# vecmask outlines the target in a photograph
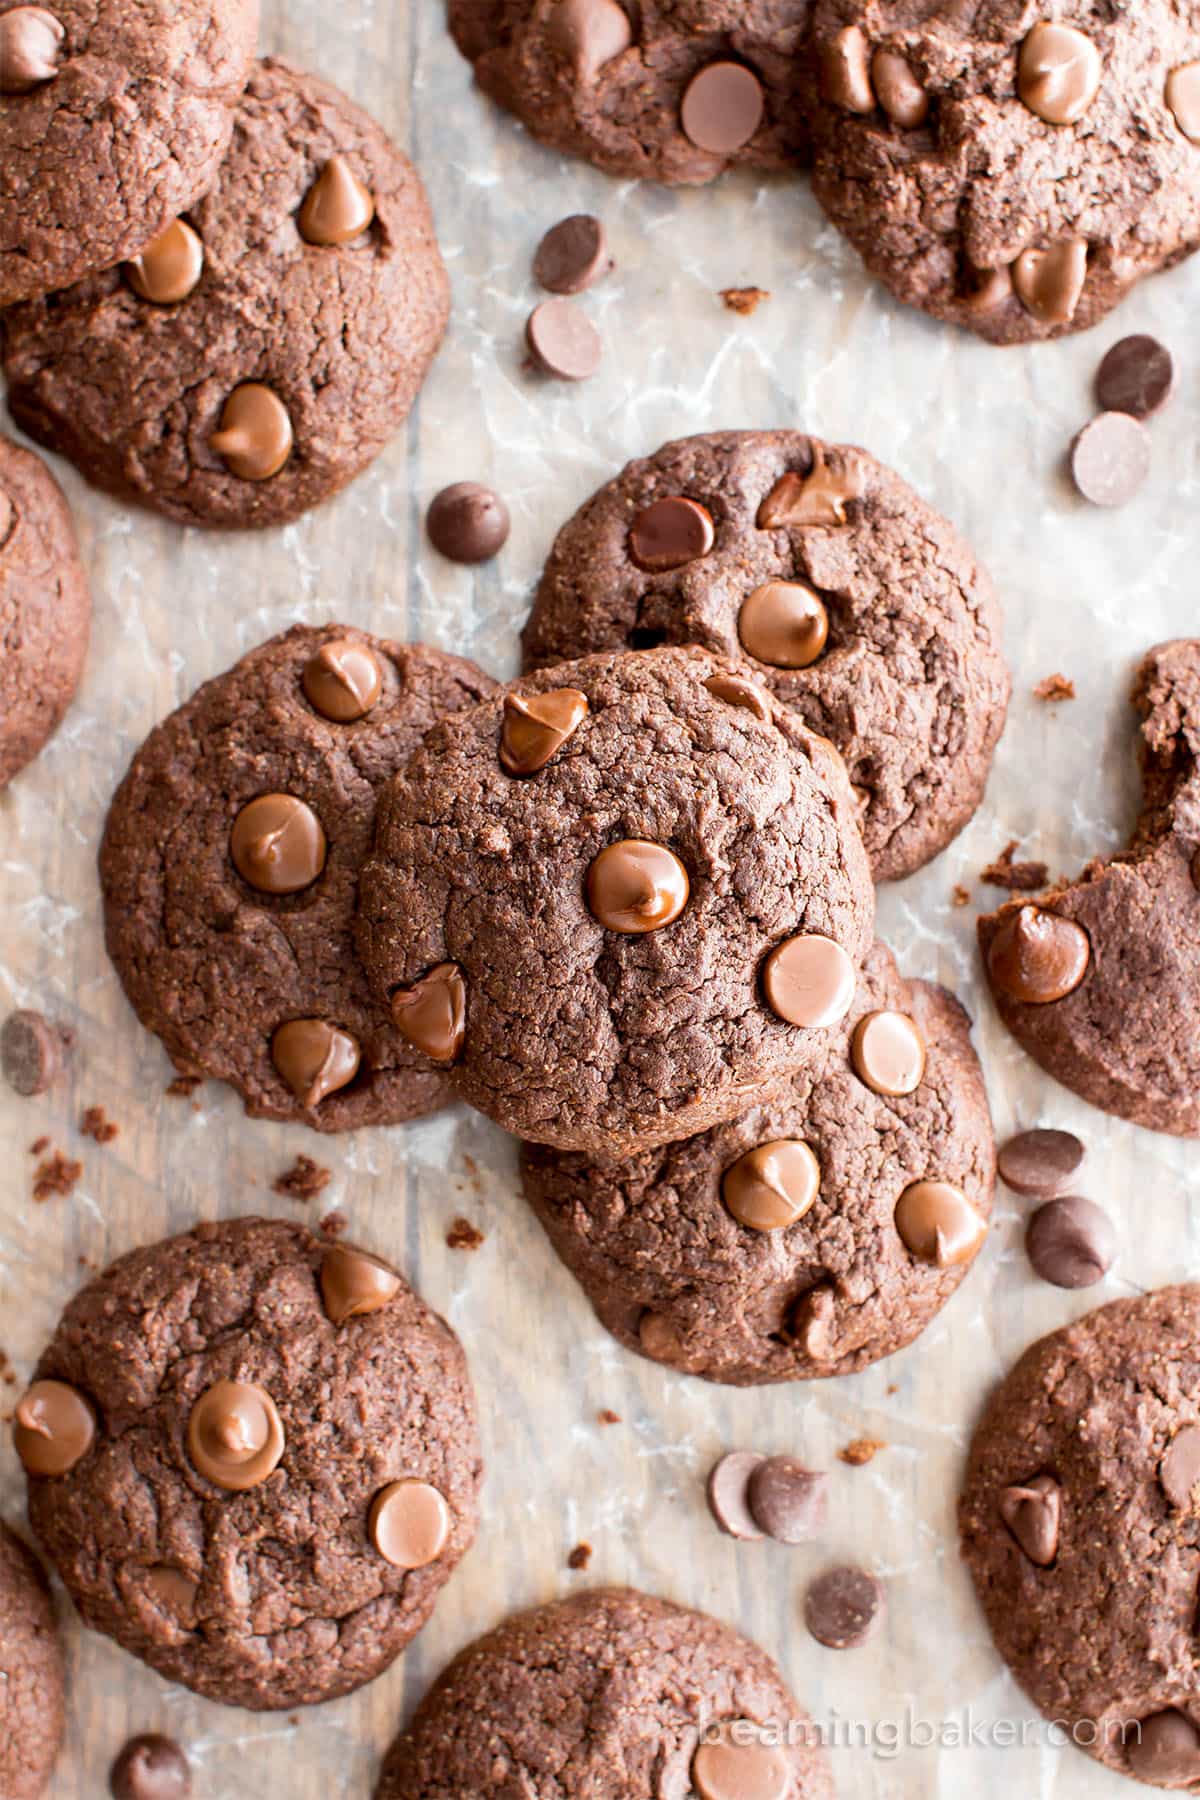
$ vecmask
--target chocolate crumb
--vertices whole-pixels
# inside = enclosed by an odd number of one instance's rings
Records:
[[[445,1240],[448,1247],[453,1250],[474,1251],[481,1247],[485,1240],[485,1234],[464,1217],[457,1217],[447,1232]]]
[[[1034,697],[1040,701],[1049,702],[1057,702],[1076,698],[1075,684],[1071,679],[1060,673],[1055,673],[1043,679],[1033,689]]]
[[[971,896],[969,890],[961,884],[956,884],[952,890],[951,899],[954,906],[960,908],[970,904]]]
[[[622,1423],[620,1415],[610,1409],[605,1408],[597,1414],[599,1424],[606,1426],[610,1426]]]
[[[331,1181],[331,1171],[306,1155],[302,1154],[297,1156],[291,1168],[283,1172],[272,1185],[275,1193],[306,1203],[319,1195]]]
[[[319,1223],[319,1228],[323,1235],[335,1239],[343,1235],[348,1227],[348,1221],[346,1217],[341,1211],[334,1209],[322,1217]]]
[[[876,1454],[887,1445],[885,1441],[864,1437],[850,1442],[838,1452],[839,1460],[851,1466],[862,1466],[872,1461]]]
[[[185,1075],[180,1075],[170,1082],[165,1090],[168,1097],[183,1098],[189,1098],[202,1083],[203,1078],[199,1076]]]
[[[49,1146],[51,1139],[47,1136],[43,1135],[38,1137],[29,1147],[29,1154],[36,1156],[42,1155]]]
[[[580,1571],[588,1569],[593,1553],[592,1546],[585,1542],[577,1545],[570,1553],[567,1560],[567,1567],[573,1571]]]
[[[751,316],[763,302],[771,298],[770,291],[754,286],[732,287],[720,291],[720,297],[727,309],[743,316]]]
[[[1010,891],[1027,892],[1039,890],[1048,884],[1048,866],[1042,861],[1014,861],[1014,854],[1019,844],[1019,840],[1011,840],[993,863],[987,866],[981,873],[981,881]]]
[[[110,1143],[118,1137],[120,1132],[119,1125],[108,1119],[104,1107],[97,1105],[93,1105],[86,1108],[82,1116],[79,1128],[82,1134],[91,1138],[98,1144],[102,1145]]]
[[[33,1199],[37,1202],[44,1202],[53,1197],[67,1197],[72,1191],[84,1172],[82,1162],[65,1157],[61,1152],[56,1151],[41,1162],[35,1172],[33,1184]]]

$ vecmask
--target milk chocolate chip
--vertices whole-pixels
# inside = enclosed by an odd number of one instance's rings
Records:
[[[1183,1427],[1175,1434],[1160,1464],[1159,1477],[1164,1493],[1172,1506],[1181,1511],[1193,1511],[1195,1504],[1195,1491],[1200,1481],[1200,1425],[1191,1424]]]
[[[527,776],[540,771],[577,730],[588,712],[588,700],[581,691],[569,687],[534,695],[508,695],[505,700],[499,755],[501,767],[512,776]]]
[[[823,1474],[809,1470],[794,1457],[780,1455],[764,1459],[750,1475],[748,1485],[748,1502],[754,1521],[774,1541],[793,1546],[808,1541],[819,1533],[825,1519],[827,1481]]]
[[[883,1615],[885,1600],[883,1587],[877,1578],[864,1569],[853,1566],[841,1566],[828,1571],[811,1584],[805,1598],[805,1620],[810,1633],[826,1647],[837,1649],[855,1648],[867,1641]]]
[[[1027,1482],[1005,1488],[998,1502],[1001,1519],[1025,1555],[1038,1567],[1049,1567],[1055,1559],[1059,1537],[1061,1513],[1061,1490],[1056,1480],[1048,1474],[1041,1474]]]
[[[1081,238],[1066,238],[1044,248],[1029,249],[1021,253],[1012,267],[1013,284],[1020,300],[1030,314],[1044,324],[1067,324],[1073,318],[1082,292],[1087,270],[1087,241]]]
[[[579,79],[589,85],[594,83],[603,67],[630,47],[634,37],[628,15],[616,0],[561,0],[551,11],[546,29],[548,42],[568,61]]]
[[[853,1066],[860,1079],[876,1093],[893,1097],[911,1094],[920,1084],[925,1071],[926,1051],[922,1035],[911,1018],[898,1012],[883,1010],[870,1013],[861,1020],[855,1030],[851,1050]]]
[[[744,1154],[726,1170],[722,1180],[722,1197],[727,1210],[741,1225],[763,1232],[784,1229],[802,1219],[816,1201],[820,1186],[820,1166],[810,1146],[802,1140],[782,1139],[765,1143]]]
[[[829,630],[828,614],[822,600],[805,584],[795,581],[772,580],[757,587],[742,604],[738,620],[739,637],[746,652],[760,662],[780,668],[806,668],[817,660],[825,648]]]
[[[192,1407],[187,1428],[187,1451],[198,1473],[226,1491],[242,1492],[260,1485],[279,1464],[285,1445],[282,1423],[270,1394],[256,1384],[221,1379],[203,1393]]]
[[[265,481],[278,474],[290,458],[294,440],[291,419],[283,403],[270,388],[252,381],[237,388],[229,395],[222,412],[220,427],[211,440],[212,447],[236,477],[253,482]]]
[[[25,93],[54,78],[58,72],[59,61],[66,35],[64,26],[52,13],[39,6],[19,6],[0,15],[0,93],[13,94]]]
[[[821,73],[822,88],[826,98],[843,109],[858,114],[868,114],[875,109],[876,99],[871,79],[870,48],[866,34],[859,26],[852,25],[839,32],[823,55]]]
[[[1200,61],[1194,61],[1171,70],[1167,78],[1165,90],[1166,103],[1182,133],[1193,142],[1200,142]]]
[[[720,1530],[726,1535],[741,1541],[761,1541],[765,1534],[759,1527],[749,1510],[748,1485],[751,1475],[766,1459],[756,1452],[733,1451],[724,1455],[710,1471],[706,1491],[710,1511]]]
[[[701,1800],[787,1800],[793,1789],[790,1760],[784,1750],[757,1739],[761,1729],[749,1720],[738,1720],[708,1731],[693,1758],[690,1780]]]
[[[1137,419],[1117,411],[1106,411],[1090,421],[1075,437],[1070,450],[1070,469],[1075,486],[1083,498],[1098,506],[1116,507],[1126,504],[1142,487],[1150,471],[1151,449],[1149,432]]]
[[[782,476],[760,504],[756,522],[758,529],[798,527],[838,527],[846,524],[849,503],[863,496],[862,473],[855,461],[850,460],[838,471],[830,470],[823,450],[817,449],[810,472],[803,475],[790,471]]]
[[[913,1255],[940,1268],[952,1267],[970,1261],[978,1251],[986,1234],[987,1225],[957,1186],[939,1181],[921,1181],[906,1187],[895,1207],[894,1222],[901,1239]]]
[[[1087,972],[1090,959],[1090,943],[1085,931],[1072,921],[1033,905],[1025,905],[1003,918],[988,952],[988,968],[992,981],[1006,995],[1020,1003],[1047,1004],[1062,999],[1079,986]]]
[[[706,679],[704,686],[714,697],[726,703],[749,711],[762,722],[770,722],[772,715],[770,698],[758,684],[744,677],[720,674],[716,674]]]
[[[291,795],[271,793],[257,797],[242,808],[236,817],[230,835],[230,855],[242,879],[259,891],[280,895],[301,891],[317,879],[325,866],[327,846],[324,831],[314,812],[306,803]]]
[[[304,1108],[315,1108],[326,1096],[347,1086],[358,1072],[361,1056],[359,1042],[349,1033],[318,1018],[289,1020],[276,1030],[271,1040],[271,1058],[278,1072]]]
[[[587,871],[586,886],[588,908],[600,924],[609,930],[633,936],[662,929],[678,919],[686,907],[690,889],[687,871],[677,856],[664,846],[639,839],[626,839],[608,846],[597,855]]]
[[[771,1010],[788,1023],[805,1028],[825,1028],[844,1018],[852,1003],[856,985],[855,969],[848,955],[835,940],[816,934],[799,934],[776,947],[766,961],[763,977],[765,995]]]
[[[913,129],[925,122],[929,112],[929,97],[906,59],[896,52],[880,49],[873,56],[870,67],[870,78],[879,104],[892,123],[904,129]]]
[[[998,1154],[998,1167],[1001,1177],[1010,1188],[1023,1195],[1046,1199],[1063,1192],[1084,1160],[1084,1145],[1074,1134],[1059,1130],[1039,1128],[1019,1133],[1001,1147]]]
[[[1023,41],[1018,60],[1018,91],[1023,104],[1050,125],[1074,124],[1091,107],[1101,81],[1101,58],[1095,43],[1083,32],[1073,27],[1044,21],[1034,25]]]
[[[377,703],[382,691],[382,672],[377,658],[367,647],[349,639],[336,639],[323,644],[305,665],[301,679],[304,694],[314,709],[324,717],[338,723],[352,723],[364,717]]]
[[[397,1029],[408,1043],[435,1062],[451,1064],[459,1057],[465,1037],[466,987],[461,969],[453,961],[437,965],[411,986],[396,989],[391,996],[391,1014]]]
[[[114,1800],[188,1800],[192,1792],[191,1770],[187,1757],[175,1740],[156,1734],[143,1734],[132,1739],[123,1748],[113,1763],[109,1777],[109,1788]]]
[[[387,1562],[402,1570],[417,1570],[432,1564],[441,1554],[450,1535],[452,1522],[449,1508],[443,1495],[433,1486],[420,1480],[406,1479],[389,1484],[374,1497],[369,1514],[368,1529],[373,1546]]]
[[[573,300],[556,296],[539,304],[529,316],[526,326],[526,340],[532,356],[543,372],[558,379],[576,381],[588,380],[599,369],[603,356],[603,342],[599,332],[587,315]]]
[[[1173,1786],[1200,1779],[1200,1733],[1189,1717],[1176,1709],[1169,1708],[1146,1717],[1133,1728],[1126,1728],[1124,1742],[1129,1770],[1137,1779],[1148,1783]]]
[[[78,1463],[92,1444],[95,1434],[95,1419],[91,1406],[73,1386],[54,1380],[38,1380],[31,1385],[16,1407],[13,1431],[14,1448],[26,1471],[33,1476],[52,1477],[66,1473]]]
[[[400,1276],[389,1265],[354,1246],[335,1244],[326,1251],[320,1268],[320,1283],[326,1314],[334,1326],[340,1326],[352,1317],[366,1316],[383,1309],[398,1293],[402,1285]]]
[[[140,298],[158,305],[174,305],[188,298],[199,282],[204,266],[204,248],[198,234],[183,219],[176,219],[144,251],[125,264],[124,273],[128,284]]]
[[[677,569],[709,554],[715,544],[715,530],[712,518],[706,508],[683,496],[667,496],[652,503],[639,514],[631,527],[629,545],[632,559],[639,568],[648,573],[663,573]]]
[[[563,219],[545,234],[535,255],[533,269],[534,279],[547,291],[560,295],[572,295],[585,290],[613,268],[604,227],[599,218],[586,214],[576,214]]]
[[[751,69],[738,62],[723,60],[711,63],[693,77],[684,93],[681,108],[681,121],[685,135],[698,148],[716,155],[729,155],[748,144],[761,124],[765,107],[763,86]]]
[[[311,245],[323,247],[339,246],[352,241],[368,229],[375,215],[375,203],[372,194],[354,174],[344,157],[335,154],[327,163],[305,198],[298,219],[300,235]]]

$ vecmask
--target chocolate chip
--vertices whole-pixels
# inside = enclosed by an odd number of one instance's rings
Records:
[[[957,1185],[938,1181],[920,1181],[907,1186],[895,1207],[894,1220],[898,1234],[913,1255],[940,1268],[952,1267],[970,1261],[977,1253],[987,1232],[986,1223]]]
[[[1097,372],[1095,386],[1096,398],[1102,410],[1123,413],[1138,419],[1146,419],[1161,409],[1171,394],[1174,383],[1174,364],[1170,351],[1155,338],[1144,334],[1135,334],[1124,338],[1112,345],[1103,358]]]
[[[756,520],[758,529],[802,527],[839,527],[847,524],[849,502],[862,498],[864,484],[862,471],[856,459],[848,456],[839,470],[830,470],[823,449],[815,449],[812,467],[805,475],[790,471],[781,476],[760,504]]]
[[[563,688],[536,695],[508,695],[505,700],[498,761],[505,772],[518,777],[531,775],[541,770],[576,732],[589,710],[587,698],[579,689]]]
[[[891,1097],[901,1097],[914,1092],[924,1078],[926,1051],[923,1037],[912,1019],[899,1012],[881,1010],[866,1015],[855,1028],[851,1049],[853,1066],[860,1079],[876,1093]]]
[[[554,298],[543,302],[531,313],[526,326],[526,340],[536,363],[547,374],[558,379],[580,381],[592,377],[600,366],[603,355],[603,343],[599,332],[584,312],[571,299]]]
[[[180,218],[173,222],[141,253],[125,264],[124,273],[128,284],[139,297],[151,303],[166,306],[180,303],[192,293],[198,284],[204,269],[204,251],[202,241],[192,227]]]
[[[1025,905],[1005,914],[988,950],[988,970],[994,984],[1008,997],[1024,1004],[1049,1004],[1064,998],[1080,985],[1088,970],[1091,951],[1087,933],[1074,922],[1037,906]]]
[[[700,1800],[787,1800],[794,1792],[792,1759],[784,1749],[768,1741],[768,1733],[752,1720],[738,1719],[706,1730],[692,1760],[690,1782]]]
[[[235,477],[254,482],[265,481],[278,474],[290,458],[295,440],[289,413],[280,398],[268,387],[260,383],[246,383],[234,390],[227,400],[222,412],[219,430],[212,436],[211,445]]]
[[[883,1587],[875,1576],[856,1566],[839,1566],[814,1579],[807,1592],[804,1607],[805,1622],[812,1636],[828,1648],[841,1649],[858,1647],[869,1639],[883,1614],[885,1599]]]
[[[688,874],[682,862],[668,848],[645,840],[627,839],[605,847],[590,864],[586,879],[587,904],[594,918],[606,929],[625,934],[636,935],[659,930],[677,921],[687,905],[690,889]]]
[[[368,1529],[372,1543],[381,1556],[394,1567],[410,1571],[424,1568],[436,1561],[443,1551],[451,1533],[452,1519],[446,1500],[437,1488],[421,1480],[407,1479],[390,1483],[376,1495],[369,1512]]]
[[[1066,1196],[1048,1201],[1032,1214],[1026,1232],[1026,1250],[1034,1272],[1046,1282],[1065,1289],[1085,1288],[1102,1279],[1112,1265],[1116,1248],[1116,1234],[1110,1218],[1099,1206],[1080,1196]]]
[[[396,1296],[402,1285],[400,1275],[386,1263],[353,1246],[335,1245],[325,1252],[320,1269],[320,1284],[326,1315],[335,1326],[342,1326],[349,1318],[369,1315],[381,1310]]]
[[[617,0],[558,0],[550,15],[546,30],[549,44],[570,63],[577,77],[587,85],[593,84],[604,67],[631,46],[633,35],[629,17]]]
[[[426,528],[430,541],[439,552],[452,561],[464,564],[480,563],[494,557],[506,543],[510,532],[510,515],[504,500],[489,487],[473,481],[462,481],[441,490],[431,502],[426,519]]]
[[[881,108],[892,122],[903,129],[913,129],[924,123],[929,113],[929,96],[905,58],[896,52],[880,48],[873,56],[870,67],[870,79]]]
[[[1200,1425],[1191,1424],[1183,1427],[1175,1434],[1159,1466],[1159,1477],[1166,1497],[1173,1507],[1181,1511],[1193,1511],[1195,1502],[1195,1491],[1200,1481]]]
[[[76,1388],[57,1380],[38,1380],[33,1383],[17,1405],[13,1428],[14,1447],[26,1471],[32,1476],[53,1477],[64,1474],[76,1465],[90,1448],[95,1436],[95,1418],[90,1404]]]
[[[1181,132],[1193,142],[1200,142],[1200,60],[1176,67],[1168,75],[1165,88],[1165,100]]]
[[[1058,126],[1076,123],[1090,107],[1099,89],[1102,71],[1100,52],[1091,38],[1074,27],[1043,21],[1034,25],[1023,41],[1018,60],[1018,92],[1022,103],[1045,122]]]
[[[1012,266],[1012,282],[1019,299],[1031,315],[1044,324],[1068,324],[1074,316],[1082,291],[1087,271],[1087,241],[1081,238],[1065,238],[1043,248],[1031,248],[1021,253]]]
[[[0,1067],[7,1083],[21,1096],[33,1097],[48,1091],[59,1077],[62,1068],[63,1046],[61,1035],[42,1015],[32,1010],[19,1010],[9,1015],[0,1031]]]
[[[1001,1519],[1022,1551],[1037,1567],[1049,1567],[1056,1557],[1061,1521],[1061,1488],[1050,1474],[1040,1474],[1029,1481],[1010,1486],[1002,1492],[998,1505]]]
[[[361,1058],[360,1046],[353,1035],[321,1019],[289,1020],[276,1030],[271,1041],[271,1055],[275,1068],[304,1108],[316,1108],[323,1099],[347,1086],[358,1072]]]
[[[322,644],[304,667],[301,683],[305,696],[314,709],[325,718],[338,723],[352,723],[364,717],[377,703],[382,690],[382,673],[376,656],[365,646],[350,639],[335,639]]]
[[[856,988],[855,970],[849,956],[835,940],[816,934],[800,934],[779,945],[769,956],[764,968],[763,983],[768,1006],[784,1021],[803,1028],[826,1028],[840,1021],[850,1009]]]
[[[313,884],[325,866],[327,847],[324,831],[314,812],[305,802],[292,795],[272,793],[257,797],[241,808],[234,821],[229,840],[230,856],[241,877],[258,891],[279,895],[297,892]]]
[[[742,604],[738,619],[739,638],[748,655],[767,665],[784,668],[805,668],[817,661],[826,646],[829,628],[828,614],[822,600],[804,582],[773,580],[757,586]]]
[[[601,221],[592,215],[576,214],[564,219],[545,234],[536,252],[533,264],[534,277],[541,287],[556,295],[571,295],[584,291],[612,269],[605,230]]]
[[[708,555],[714,547],[715,530],[712,518],[706,508],[683,496],[667,496],[651,503],[634,520],[629,537],[630,555],[637,567],[648,573],[670,572]]]
[[[711,63],[696,74],[686,88],[681,105],[681,121],[684,133],[697,148],[718,155],[730,155],[750,142],[761,125],[765,108],[765,97],[762,85],[752,70],[738,62],[724,60]]]
[[[466,986],[462,971],[455,963],[447,962],[436,966],[411,986],[398,988],[392,993],[390,1007],[393,1021],[404,1040],[436,1063],[450,1064],[457,1060],[465,1040]]]
[[[1039,1128],[1019,1133],[1007,1141],[998,1151],[998,1167],[1001,1177],[1010,1188],[1023,1195],[1046,1199],[1062,1194],[1084,1161],[1085,1147],[1074,1134],[1062,1130]]]
[[[642,1314],[638,1324],[639,1343],[647,1356],[655,1360],[668,1361],[682,1353],[683,1345],[679,1333],[673,1323],[665,1316],[648,1310]]]
[[[1139,421],[1122,412],[1108,411],[1100,414],[1079,432],[1071,446],[1070,467],[1074,484],[1082,497],[1095,505],[1110,508],[1127,504],[1143,486],[1150,469],[1151,453],[1149,434]]]
[[[66,38],[65,27],[52,13],[39,6],[18,6],[0,15],[0,94],[23,94],[54,78],[58,72],[59,60]]]
[[[807,1541],[818,1534],[824,1522],[826,1510],[826,1479],[823,1474],[809,1470],[794,1458],[780,1455],[768,1458],[750,1473],[747,1491],[748,1506],[753,1520],[766,1535],[780,1543],[794,1545]]]
[[[865,115],[874,111],[876,100],[871,78],[870,47],[865,33],[857,24],[845,28],[836,35],[823,53],[821,67],[821,83],[823,94],[832,104],[857,114]]]
[[[740,1225],[763,1232],[785,1229],[803,1218],[815,1203],[820,1187],[820,1166],[810,1146],[802,1140],[782,1139],[759,1145],[738,1158],[725,1172],[722,1181],[722,1197],[727,1210]]]
[[[225,1491],[242,1492],[258,1486],[276,1469],[286,1447],[282,1423],[271,1395],[257,1384],[221,1379],[206,1390],[191,1407],[187,1429],[187,1450],[197,1472]]]
[[[719,1528],[725,1534],[741,1541],[761,1541],[764,1535],[752,1516],[749,1507],[747,1490],[750,1477],[766,1459],[756,1452],[736,1451],[725,1454],[711,1470],[707,1482],[707,1500],[712,1515]]]
[[[730,705],[750,711],[761,721],[770,722],[772,715],[770,698],[758,684],[744,677],[717,674],[705,679],[704,686],[714,697]]]
[[[120,1752],[110,1769],[109,1786],[114,1800],[186,1800],[192,1791],[190,1764],[184,1752],[174,1740],[157,1734],[144,1734],[131,1739]]]
[[[299,234],[311,245],[323,247],[341,246],[361,236],[369,227],[375,215],[375,203],[372,194],[356,176],[343,156],[335,155],[327,163],[305,198],[298,219]]]
[[[1144,1718],[1137,1726],[1125,1727],[1124,1744],[1129,1772],[1143,1782],[1171,1786],[1200,1779],[1200,1733],[1190,1718],[1173,1707]]]

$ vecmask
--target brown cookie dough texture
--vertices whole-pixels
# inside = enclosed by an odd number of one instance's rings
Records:
[[[533,135],[551,147],[585,157],[607,173],[674,184],[704,184],[732,166],[781,169],[807,156],[809,135],[798,61],[812,0],[644,0],[635,8],[614,0],[449,0],[449,26],[484,92],[519,117]]]
[[[96,485],[186,523],[230,527],[272,526],[294,519],[343,487],[372,460],[406,417],[442,337],[448,311],[448,286],[424,189],[412,165],[365,113],[326,82],[280,61],[255,64],[215,186],[168,238],[140,259],[7,316],[4,349],[11,412],[29,433],[71,458]]]
[[[889,950],[877,943],[863,967],[854,1004],[821,1063],[771,1093],[732,1123],[623,1161],[593,1160],[526,1144],[523,1154],[524,1190],[559,1255],[582,1285],[600,1320],[624,1346],[685,1373],[739,1385],[824,1377],[854,1371],[907,1345],[925,1328],[959,1285],[984,1240],[993,1195],[995,1155],[986,1094],[963,1010],[943,988],[901,979]]]
[[[658,1800],[661,1795],[699,1795],[705,1800],[731,1800],[750,1795],[779,1800],[831,1800],[833,1787],[812,1722],[791,1697],[774,1662],[753,1642],[715,1619],[631,1590],[599,1589],[517,1615],[471,1645],[449,1665],[420,1706],[409,1730],[395,1742],[385,1764],[375,1800],[484,1800],[484,1796],[537,1796],[537,1800],[568,1800],[569,1796],[613,1793],[616,1770],[622,1800]]]
[[[14,1533],[0,1522],[0,1791],[7,1800],[36,1800],[46,1791],[64,1732],[64,1664],[49,1585],[36,1557]]]
[[[434,649],[390,643],[345,626],[297,627],[263,645],[206,685],[147,738],[113,800],[100,855],[108,950],[138,1016],[163,1042],[181,1073],[230,1081],[253,1116],[302,1121],[323,1132],[397,1123],[431,1111],[451,1097],[446,1075],[404,1043],[386,1008],[375,1004],[353,949],[352,924],[359,867],[370,846],[376,795],[440,716],[477,703],[495,686],[474,664]]]
[[[742,1111],[749,1094],[821,1056],[827,1025],[842,1016],[871,933],[874,898],[850,789],[837,755],[786,712],[765,720],[705,685],[730,667],[707,652],[688,648],[592,658],[545,671],[435,729],[381,799],[375,846],[359,884],[359,949],[380,1001],[390,1001],[399,1027],[447,1067],[458,1094],[517,1135],[609,1155],[677,1137]],[[528,731],[542,713],[548,760],[530,752]]]
[[[30,1519],[87,1625],[108,1635],[166,1677],[220,1702],[262,1710],[319,1702],[352,1691],[383,1671],[427,1621],[440,1590],[474,1537],[481,1469],[472,1392],[459,1341],[398,1276],[380,1288],[377,1261],[288,1224],[250,1219],[207,1226],[124,1256],[74,1298],[36,1369],[37,1382],[62,1384],[43,1413],[54,1433],[61,1394],[81,1396],[95,1416],[94,1434],[70,1445],[74,1461],[59,1475],[28,1474]],[[439,1538],[376,1522],[396,1484],[419,1498],[432,1488],[442,1503],[445,1529]],[[17,1440],[28,1471],[49,1440]]]
[[[1033,1345],[997,1389],[974,1436],[959,1512],[963,1551],[999,1651],[1034,1703],[1076,1743],[1111,1768],[1156,1785],[1193,1792],[1200,1777],[1200,1706],[1195,1667],[1196,1572],[1200,1559],[1200,1287],[1178,1286],[1105,1306]]]
[[[87,649],[91,606],[88,584],[80,559],[72,518],[60,487],[38,457],[0,435],[0,786],[0,790],[38,753],[59,724],[77,689]]]
[[[602,649],[693,642],[748,663],[747,673],[841,751],[863,805],[862,828],[875,879],[901,878],[937,854],[971,818],[981,799],[994,747],[1003,726],[1011,683],[1000,645],[1000,617],[990,581],[954,528],[893,474],[861,450],[824,444],[799,432],[718,432],[679,441],[630,466],[586,503],[558,535],[522,638],[527,668]],[[647,551],[645,522],[686,499],[710,524],[672,556]]]
[[[58,289],[139,251],[212,186],[229,143],[234,109],[243,90],[256,46],[258,0],[48,0],[33,7],[20,0],[0,0],[0,306]]]
[[[1040,1066],[1093,1105],[1152,1129],[1189,1137],[1200,1135],[1200,886],[1200,639],[1167,642],[1148,653],[1138,669],[1131,698],[1142,717],[1139,748],[1143,782],[1142,810],[1129,847],[1121,856],[1091,861],[1078,880],[1033,899],[1014,900],[977,923],[988,982],[1003,1022]]]
[[[1066,9],[1012,0],[967,0],[933,9],[922,0],[816,0],[812,45],[819,98],[813,105],[814,187],[822,206],[860,252],[868,268],[902,300],[998,343],[1024,342],[1088,328],[1107,313],[1138,280],[1190,254],[1200,240],[1200,39],[1194,7],[1167,0],[1112,5],[1109,0],[1074,0]]]

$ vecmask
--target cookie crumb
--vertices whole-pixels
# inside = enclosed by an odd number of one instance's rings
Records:
[[[203,1078],[199,1076],[181,1075],[170,1081],[165,1091],[168,1097],[181,1098],[189,1098],[202,1083]]]
[[[480,1248],[485,1241],[485,1234],[464,1217],[457,1217],[446,1234],[445,1242],[450,1249],[472,1252]]]
[[[1055,673],[1043,679],[1033,689],[1034,697],[1040,701],[1052,703],[1076,698],[1075,684],[1071,679],[1060,673]]]
[[[577,1545],[570,1553],[567,1560],[567,1567],[573,1571],[582,1571],[587,1569],[591,1561],[593,1553],[592,1546],[588,1543],[584,1542]]]
[[[331,1171],[306,1155],[302,1154],[297,1156],[291,1168],[283,1172],[272,1185],[274,1193],[306,1203],[319,1195],[331,1181]]]
[[[863,1437],[852,1441],[838,1451],[839,1460],[848,1465],[858,1467],[871,1462],[877,1453],[886,1446],[885,1440]]]
[[[35,1172],[33,1184],[33,1200],[40,1203],[55,1197],[65,1197],[70,1195],[83,1173],[83,1164],[56,1151],[41,1162]]]
[[[335,1239],[343,1235],[348,1227],[348,1221],[346,1217],[341,1211],[334,1209],[322,1217],[319,1223],[319,1228],[324,1236]]]
[[[952,903],[957,909],[970,905],[971,897],[969,890],[961,884],[957,884],[953,887],[951,897]]]
[[[771,297],[771,293],[756,286],[732,287],[720,291],[719,296],[727,309],[742,316],[752,316],[760,305]]]
[[[38,1137],[29,1147],[29,1154],[35,1156],[41,1156],[49,1146],[51,1139],[47,1136],[43,1135]]]
[[[618,1425],[622,1422],[621,1416],[614,1411],[606,1408],[601,1410],[597,1415],[598,1421],[601,1425],[608,1426]]]
[[[1046,863],[1039,861],[1014,861],[1014,853],[1019,846],[1019,840],[1010,840],[996,860],[981,872],[981,881],[1009,891],[1024,892],[1036,891],[1046,886],[1048,881],[1048,869]]]
[[[121,1134],[119,1125],[108,1119],[104,1108],[99,1105],[93,1105],[86,1108],[82,1116],[79,1127],[82,1134],[93,1139],[97,1144],[104,1145],[113,1141]]]

